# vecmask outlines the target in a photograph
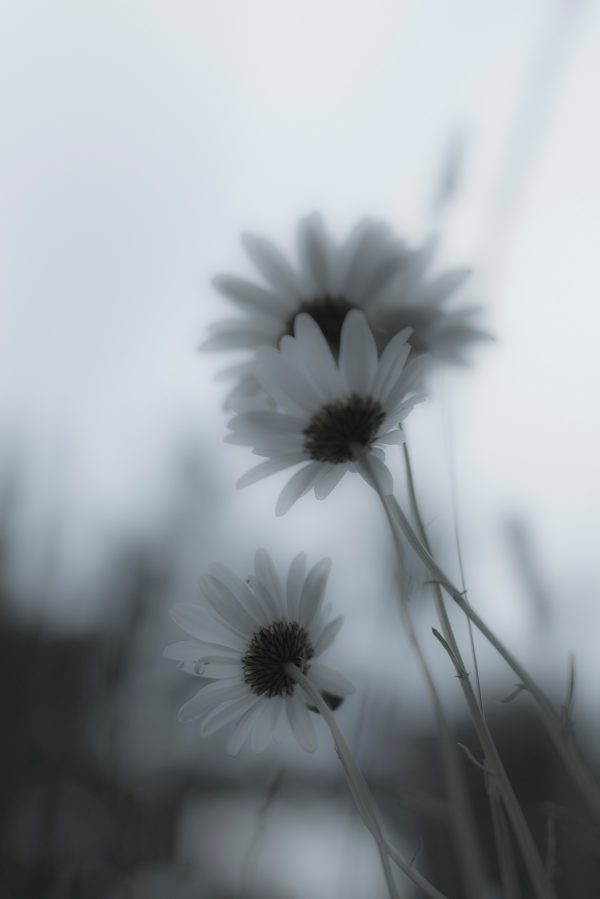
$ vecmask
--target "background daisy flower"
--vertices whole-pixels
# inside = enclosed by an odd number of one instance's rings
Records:
[[[296,317],[305,312],[317,322],[334,353],[338,353],[342,323],[349,310],[360,309],[365,313],[381,350],[396,333],[408,326],[412,329],[410,344],[415,352],[427,352],[440,361],[464,362],[464,350],[476,340],[490,337],[476,323],[480,308],[472,306],[452,310],[446,308],[447,301],[469,276],[465,268],[451,270],[433,279],[425,276],[436,248],[434,239],[415,251],[398,240],[386,224],[369,220],[360,221],[344,242],[338,245],[330,237],[319,214],[313,213],[300,221],[298,228],[299,267],[295,270],[276,245],[262,237],[246,233],[242,238],[245,249],[264,280],[264,286],[230,275],[219,276],[214,281],[215,286],[243,311],[243,317],[218,322],[209,327],[211,336],[202,348],[218,350],[254,350],[263,345],[278,346],[282,337],[293,334]],[[252,394],[256,389],[250,364],[240,363],[225,372],[240,379],[239,394]]]
[[[393,493],[392,477],[384,462],[383,447],[388,444],[400,444],[405,440],[400,424],[416,404],[426,397],[419,389],[429,357],[421,356],[406,363],[410,353],[409,328],[392,338],[379,358],[375,341],[363,313],[355,310],[348,313],[341,328],[339,358],[335,359],[323,332],[311,316],[303,313],[295,318],[295,336],[282,338],[280,350],[267,346],[258,351],[255,372],[258,383],[274,407],[268,409],[259,396],[256,410],[246,409],[231,420],[227,442],[253,447],[254,453],[268,458],[239,479],[238,486],[245,486],[283,469],[305,463],[286,484],[277,502],[276,513],[282,515],[303,495],[313,488],[317,499],[324,499],[348,471],[360,471],[366,476],[359,460],[363,453],[368,453],[370,466],[385,492]]]
[[[201,719],[200,734],[208,736],[226,725],[234,725],[227,744],[228,751],[235,754],[249,738],[255,750],[263,749],[272,738],[279,739],[288,725],[303,748],[312,752],[316,747],[316,735],[312,716],[304,693],[286,672],[285,665],[291,662],[302,671],[333,708],[353,690],[353,686],[337,672],[317,660],[333,642],[343,622],[343,616],[330,618],[331,608],[323,603],[331,561],[324,558],[307,572],[306,554],[301,553],[292,560],[285,587],[281,583],[270,555],[264,550],[258,550],[255,557],[255,575],[244,582],[225,566],[213,565],[201,582],[204,604],[177,604],[171,612],[178,625],[193,638],[167,647],[165,657],[179,661],[185,669],[212,680],[179,710],[181,721]]]

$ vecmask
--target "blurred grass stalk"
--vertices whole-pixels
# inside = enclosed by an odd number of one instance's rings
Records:
[[[367,481],[373,485],[382,504],[390,529],[393,541],[401,565],[404,552],[401,537],[402,533],[435,578],[434,595],[438,615],[443,634],[442,641],[456,670],[479,741],[484,753],[486,771],[493,774],[496,786],[501,795],[535,894],[540,899],[555,899],[556,894],[493,740],[466,671],[442,598],[440,583],[449,591],[454,598],[459,597],[463,605],[467,605],[460,593],[438,567],[421,541],[426,536],[419,516],[421,540],[413,531],[400,506],[394,498],[386,496],[366,453],[362,453],[358,463]],[[405,459],[409,460],[408,452],[405,447]]]

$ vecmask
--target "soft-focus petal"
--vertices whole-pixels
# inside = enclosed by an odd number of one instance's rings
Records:
[[[289,620],[296,620],[297,618],[301,593],[305,575],[307,560],[306,554],[302,552],[293,559],[289,569],[286,588],[287,610]]]
[[[320,633],[313,647],[315,658],[322,654],[333,643],[343,624],[344,620],[344,616],[338,616],[327,623]]]
[[[369,394],[377,369],[378,360],[376,344],[363,313],[353,309],[347,314],[341,329],[339,366],[349,393],[355,393],[361,396]]]
[[[319,475],[322,463],[318,462],[311,462],[299,471],[295,473],[285,486],[281,492],[277,502],[275,511],[277,516],[281,516],[287,512],[294,504],[301,497],[310,490],[317,476]]]
[[[298,280],[293,270],[279,249],[271,242],[265,238],[246,233],[242,237],[243,244],[248,254],[260,272],[282,297],[293,302],[299,295],[300,288]]]
[[[328,692],[338,696],[347,696],[354,692],[354,685],[340,674],[328,666],[318,662],[314,662],[310,667],[309,672],[309,678],[320,690]]]
[[[318,612],[323,599],[328,578],[331,568],[331,558],[324,558],[314,565],[306,577],[302,590],[298,614],[298,621],[304,627],[309,628],[314,618]]]
[[[187,721],[195,719],[221,703],[240,698],[248,693],[248,686],[240,682],[238,678],[214,681],[204,687],[191,699],[182,706],[178,714],[179,721]]]
[[[304,703],[299,698],[294,695],[286,700],[286,710],[289,722],[296,738],[301,747],[309,752],[313,752],[317,747],[317,743],[315,730],[312,718]]]

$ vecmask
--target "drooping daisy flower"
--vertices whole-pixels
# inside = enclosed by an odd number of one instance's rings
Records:
[[[375,341],[363,313],[353,310],[348,313],[341,328],[339,358],[335,359],[322,331],[311,316],[303,313],[295,318],[294,336],[283,337],[280,349],[265,346],[257,352],[255,374],[264,394],[274,405],[265,409],[262,396],[258,398],[256,410],[248,409],[235,416],[230,423],[232,433],[225,438],[228,442],[253,447],[254,453],[268,458],[239,479],[238,486],[245,486],[283,469],[305,463],[286,484],[277,502],[276,514],[282,515],[302,496],[313,488],[317,499],[324,499],[348,471],[359,471],[368,478],[362,459],[368,454],[369,467],[386,493],[393,493],[392,477],[384,462],[383,447],[388,444],[402,444],[404,437],[400,424],[416,404],[426,397],[418,392],[429,358],[423,355],[406,363],[410,352],[409,328],[393,337],[379,358]]]
[[[214,279],[215,286],[242,310],[243,317],[216,323],[210,327],[211,336],[203,348],[218,350],[254,350],[263,345],[278,346],[282,336],[294,334],[295,318],[305,312],[317,322],[334,353],[338,351],[342,323],[348,311],[358,309],[364,311],[381,351],[394,335],[406,327],[412,328],[410,343],[416,353],[427,352],[437,360],[463,362],[465,349],[476,340],[490,337],[475,323],[480,308],[471,306],[454,310],[446,308],[447,301],[468,277],[468,269],[454,269],[432,279],[425,276],[436,246],[434,240],[414,251],[398,240],[384,223],[362,220],[341,245],[336,245],[326,230],[320,215],[315,213],[301,220],[298,229],[299,270],[295,270],[278,248],[265,238],[247,234],[242,237],[246,251],[266,282],[264,287],[238,277],[226,275]],[[227,371],[239,379],[238,394],[251,395],[257,390],[250,363],[241,362]]]
[[[272,737],[278,738],[289,725],[301,746],[309,752],[316,748],[315,728],[305,695],[286,671],[286,664],[291,663],[306,675],[332,708],[353,691],[352,685],[337,672],[317,660],[333,642],[343,622],[343,617],[330,618],[330,606],[322,606],[331,563],[329,559],[322,559],[307,572],[305,554],[301,553],[292,561],[284,588],[281,583],[272,560],[266,550],[258,550],[255,559],[255,575],[244,582],[225,566],[210,566],[210,574],[202,577],[201,588],[205,604],[177,604],[171,612],[176,623],[193,638],[167,647],[165,657],[179,661],[185,670],[212,680],[180,709],[179,717],[182,722],[201,718],[200,731],[205,737],[228,725],[234,725],[228,741],[228,751],[236,753],[249,738],[256,751],[264,748]]]

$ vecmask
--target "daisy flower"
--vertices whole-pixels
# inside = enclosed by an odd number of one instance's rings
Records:
[[[282,515],[302,496],[312,489],[318,499],[324,499],[348,471],[360,471],[368,480],[372,471],[385,493],[393,492],[392,477],[384,462],[384,445],[403,443],[404,437],[400,424],[416,404],[425,398],[425,394],[417,392],[429,359],[424,355],[407,362],[411,349],[409,342],[410,330],[405,329],[391,340],[379,358],[375,341],[363,313],[353,310],[347,314],[341,327],[339,356],[336,360],[322,331],[309,314],[297,315],[294,325],[295,336],[283,337],[280,349],[265,346],[256,353],[255,377],[272,407],[265,406],[262,395],[257,398],[256,409],[246,407],[230,421],[231,433],[225,438],[227,442],[253,447],[254,453],[268,458],[239,479],[238,486],[245,486],[278,471],[305,463],[286,484],[277,502],[276,514]],[[368,453],[368,467],[361,462]]]
[[[334,353],[338,351],[343,320],[350,310],[359,309],[365,312],[380,349],[399,331],[406,327],[412,328],[410,342],[414,352],[429,352],[436,360],[464,362],[464,350],[476,340],[490,338],[475,322],[480,309],[472,306],[453,310],[445,308],[447,301],[469,276],[468,269],[450,270],[435,278],[425,277],[436,247],[433,240],[414,251],[398,240],[386,224],[369,220],[360,221],[343,244],[336,245],[326,230],[320,214],[314,213],[300,221],[298,229],[299,268],[295,269],[276,246],[265,238],[250,234],[242,235],[245,249],[264,280],[262,285],[231,275],[216,277],[214,285],[242,311],[242,317],[218,322],[210,327],[211,336],[202,348],[217,350],[254,350],[265,345],[277,347],[283,336],[293,334],[296,317],[305,312],[317,322]],[[223,372],[240,378],[237,393],[251,395],[257,390],[250,363],[243,362]]]
[[[331,562],[324,558],[307,572],[306,554],[301,553],[292,561],[284,588],[270,556],[265,550],[258,550],[255,557],[255,575],[243,581],[225,566],[213,565],[201,581],[204,604],[177,604],[171,612],[178,625],[193,638],[167,647],[165,657],[178,661],[183,669],[212,680],[181,708],[178,716],[181,721],[200,719],[200,733],[205,737],[228,725],[233,725],[227,746],[229,752],[237,753],[248,738],[256,751],[264,748],[272,738],[280,739],[286,726],[290,727],[302,747],[309,752],[316,748],[315,728],[305,695],[286,671],[286,664],[292,663],[305,675],[333,709],[353,690],[352,685],[337,672],[317,660],[333,642],[343,622],[343,617],[330,618],[330,606],[322,606]]]

